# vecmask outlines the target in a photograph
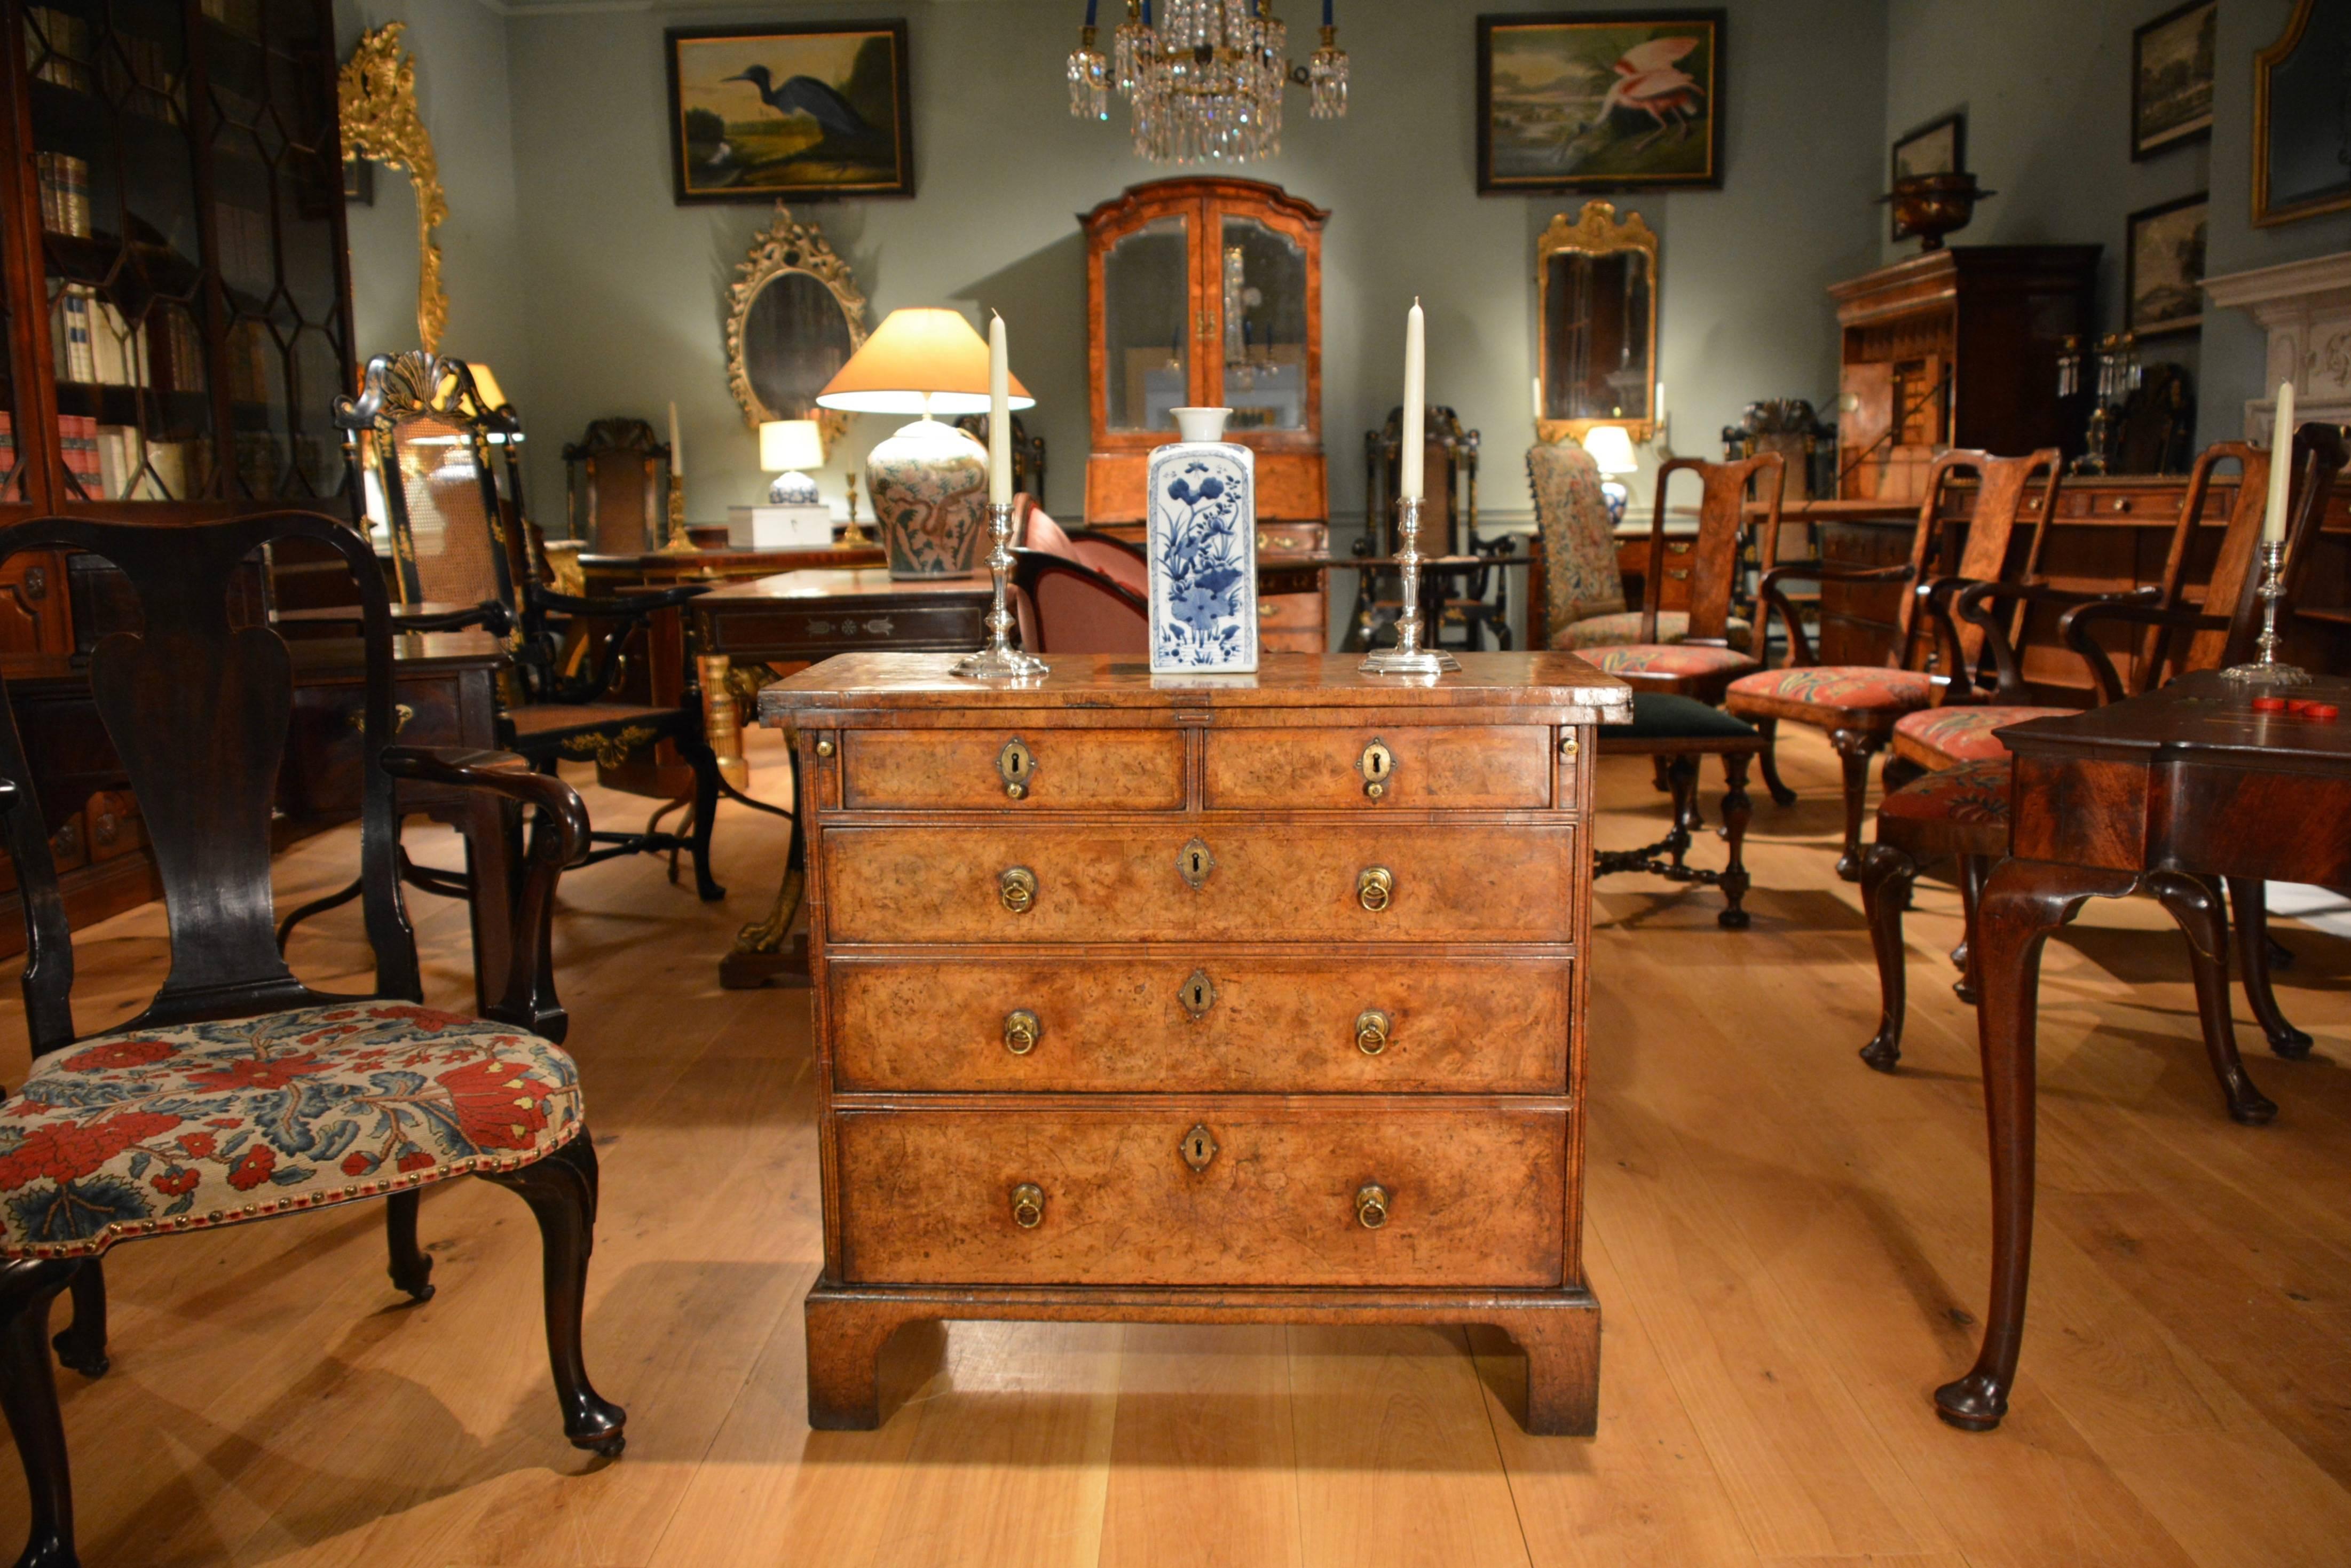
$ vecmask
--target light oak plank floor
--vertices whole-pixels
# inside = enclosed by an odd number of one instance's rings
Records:
[[[388,1287],[373,1206],[122,1248],[111,1257],[115,1370],[97,1384],[60,1373],[90,1568],[225,1563],[385,1568],[731,1568],[735,1565],[1574,1565],[2344,1564],[2351,1549],[2351,947],[2290,924],[2283,1005],[2319,1045],[2301,1064],[2247,1049],[2283,1115],[2265,1130],[2231,1126],[2202,1062],[2180,940],[2151,901],[2097,904],[2050,950],[2043,989],[2043,1192],[2033,1314],[2014,1413],[1997,1435],[1967,1437],[1934,1419],[1928,1391],[1968,1364],[1986,1282],[1987,1192],[1972,1013],[1949,992],[1957,898],[1925,885],[1911,922],[1913,1013],[1902,1075],[1869,1074],[1853,1054],[1875,1023],[1876,982],[1855,891],[1833,878],[1834,759],[1802,731],[1783,741],[1797,807],[1758,803],[1750,931],[1718,930],[1715,895],[1626,877],[1603,882],[1593,953],[1588,1266],[1606,1318],[1599,1437],[1530,1439],[1517,1425],[1520,1364],[1488,1330],[967,1324],[908,1331],[884,1358],[886,1425],[871,1435],[807,1429],[799,1302],[820,1262],[806,996],[719,992],[715,960],[772,890],[781,826],[730,806],[718,836],[726,903],[705,909],[646,857],[568,877],[557,949],[606,1179],[587,1332],[595,1377],[632,1415],[626,1459],[595,1462],[562,1444],[539,1339],[536,1228],[512,1196],[476,1182],[429,1193],[423,1214],[440,1294],[413,1308]],[[153,907],[84,933],[77,1003],[85,1031],[126,1015],[159,981],[168,950]],[[417,897],[432,1000],[462,1006],[471,992],[463,910]],[[1602,845],[1640,843],[1664,823],[1646,763],[1604,765]],[[366,960],[352,911],[314,922],[294,950],[306,977],[350,984]],[[346,831],[303,845],[280,861],[281,899],[340,884],[356,840]],[[21,1082],[26,1046],[8,965],[0,1080]],[[0,1541],[22,1532],[22,1486],[0,1465]],[[763,789],[782,778],[772,736],[756,737]],[[591,807],[619,820],[644,804],[590,791]],[[448,861],[453,841],[419,826],[421,856]]]

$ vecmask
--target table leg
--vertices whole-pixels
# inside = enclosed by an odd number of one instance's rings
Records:
[[[2205,1045],[2231,1118],[2242,1125],[2263,1125],[2273,1119],[2278,1107],[2256,1088],[2244,1070],[2234,1035],[2229,980],[2228,925],[2221,888],[2217,881],[2170,870],[2147,873],[2144,884],[2179,923],[2187,940]]]
[[[1980,990],[1979,1027],[1989,1133],[1993,1224],[1991,1297],[1980,1353],[1969,1375],[1935,1391],[1938,1412],[1946,1422],[1967,1430],[1991,1430],[2004,1417],[2021,1345],[2031,1252],[2035,1152],[2035,1036],[2039,961],[2043,942],[2091,897],[2123,897],[2137,884],[2132,873],[2005,858],[1989,877],[1980,898],[1973,942]]]
[[[697,655],[704,711],[705,738],[716,760],[720,776],[737,790],[747,788],[750,774],[741,746],[740,712],[729,683],[731,660],[727,655]]]
[[[2227,890],[2234,916],[2239,969],[2248,1001],[2275,1054],[2291,1059],[2306,1059],[2312,1049],[2313,1038],[2290,1023],[2282,1013],[2272,989],[2271,971],[2277,965],[2267,929],[2265,882],[2260,878],[2228,878]]]
[[[806,850],[801,805],[803,795],[797,744],[786,747],[792,782],[791,827],[786,867],[774,904],[763,919],[740,928],[733,949],[720,962],[721,989],[756,989],[773,981],[803,987],[810,983],[805,945],[788,943],[789,935],[801,904],[805,884]]]

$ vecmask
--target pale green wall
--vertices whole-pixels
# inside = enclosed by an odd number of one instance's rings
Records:
[[[2223,274],[2351,248],[2351,213],[2259,231],[2250,225],[2252,56],[2283,31],[2293,0],[2221,0],[2218,35],[2214,132],[2210,140],[2132,162],[2128,140],[2130,45],[2132,29],[2169,7],[2161,0],[1891,0],[1888,10],[1886,140],[1953,109],[1967,111],[1969,167],[1997,192],[1953,244],[2097,243],[2104,247],[2099,288],[2099,331],[2123,324],[2123,251],[2128,213],[2205,189],[2211,193],[2207,272]],[[2241,435],[2243,401],[2261,395],[2263,337],[2241,312],[2210,312],[2200,333],[2148,339],[2141,357],[2187,365],[2199,393],[2199,443]],[[1915,248],[1886,244],[1888,260]]]
[[[905,16],[910,25],[919,196],[800,207],[852,261],[877,314],[915,303],[999,308],[1011,327],[1015,369],[1041,400],[1033,419],[1050,442],[1050,508],[1077,514],[1085,449],[1082,246],[1074,215],[1132,183],[1180,171],[1135,161],[1121,128],[1071,120],[1061,74],[1082,7],[1029,0],[827,1],[731,11],[700,8],[517,10],[508,24],[516,171],[530,337],[527,379],[507,380],[535,430],[537,511],[552,519],[561,479],[554,451],[596,415],[682,413],[693,514],[711,518],[763,489],[753,437],[724,385],[722,294],[768,207],[677,207],[670,195],[663,28],[714,21]],[[1484,500],[1489,511],[1522,514],[1532,330],[1531,243],[1562,199],[1480,198],[1474,190],[1474,16],[1495,0],[1343,0],[1339,20],[1353,65],[1353,113],[1341,123],[1310,121],[1295,92],[1281,160],[1244,169],[1333,211],[1325,236],[1324,424],[1334,515],[1361,515],[1363,434],[1398,400],[1403,315],[1416,293],[1428,309],[1429,391],[1486,433]],[[1823,286],[1874,265],[1886,48],[1881,0],[1741,0],[1730,6],[1726,190],[1629,199],[1665,237],[1661,360],[1681,446],[1703,453],[1751,399],[1834,393],[1835,338]],[[824,479],[836,495],[842,470],[898,421],[862,416]]]

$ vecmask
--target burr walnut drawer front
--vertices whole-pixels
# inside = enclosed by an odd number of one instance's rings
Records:
[[[827,944],[963,942],[1380,941],[1567,942],[1575,934],[1575,826],[1465,826],[1402,822],[1223,826],[1209,823],[1115,826],[1028,824],[985,828],[827,826],[821,830]]]
[[[841,734],[842,807],[849,810],[996,808],[1173,811],[1184,806],[1186,741],[1182,732],[1171,729],[942,729],[938,730],[850,730]]]
[[[1209,808],[1277,810],[1326,808],[1543,809],[1552,805],[1555,733],[1546,726],[1489,726],[1301,729],[1227,729],[1211,732],[1207,738],[1205,803]]]
[[[1573,961],[1564,957],[1400,957],[1379,963],[1203,952],[1191,956],[1100,960],[1078,954],[1033,959],[838,959],[827,968],[835,1086],[838,1091],[1268,1092],[1564,1092],[1573,1003]]]
[[[1564,1104],[1436,1106],[1364,1098],[1334,1102],[1264,1098],[1125,1109],[842,1110],[836,1115],[842,1276],[853,1283],[990,1283],[1510,1287],[1557,1286],[1562,1280],[1568,1107]]]

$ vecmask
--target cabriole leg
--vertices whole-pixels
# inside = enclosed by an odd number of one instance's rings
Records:
[[[1900,1060],[1900,1043],[1907,1013],[1907,976],[1902,917],[1908,891],[1920,871],[1916,859],[1896,846],[1881,842],[1872,845],[1865,856],[1859,887],[1870,930],[1881,986],[1881,1021],[1877,1031],[1858,1053],[1865,1064],[1879,1072],[1893,1073]]]
[[[47,1333],[51,1302],[84,1265],[79,1260],[16,1261],[0,1266],[0,1405],[16,1442],[28,1487],[29,1537],[16,1568],[77,1568],[69,1469]]]
[[[2227,919],[2220,888],[2210,880],[2177,872],[2160,871],[2147,873],[2144,883],[2180,926],[2189,951],[2206,1049],[2231,1118],[2243,1125],[2262,1125],[2274,1118],[2278,1107],[2256,1088],[2245,1072],[2235,1040],[2230,998]]]
[[[601,1397],[588,1380],[581,1344],[581,1318],[597,1199],[597,1165],[589,1131],[583,1127],[567,1145],[537,1161],[512,1172],[484,1173],[485,1178],[518,1193],[531,1209],[542,1233],[546,1331],[550,1362],[568,1439],[576,1447],[614,1459],[624,1449],[625,1409]]]
[[[2258,878],[2229,878],[2226,886],[2235,921],[2238,964],[2248,1002],[2274,1054],[2289,1059],[2306,1059],[2313,1046],[2313,1037],[2292,1025],[2283,1015],[2272,989],[2271,970],[2276,966],[2267,929],[2265,883]]]
[[[386,1201],[386,1224],[390,1278],[394,1286],[419,1303],[432,1300],[436,1288],[429,1282],[434,1262],[418,1245],[418,1221],[422,1191],[413,1189],[393,1193]]]
[[[108,1303],[101,1259],[89,1259],[73,1276],[70,1286],[74,1316],[67,1328],[57,1334],[52,1342],[58,1362],[86,1377],[96,1380],[111,1368],[108,1350]]]
[[[1843,775],[1844,836],[1836,871],[1841,880],[1856,881],[1860,874],[1861,856],[1860,832],[1866,794],[1869,759],[1881,746],[1880,739],[1870,732],[1842,729],[1831,732],[1830,739],[1840,758]]]

